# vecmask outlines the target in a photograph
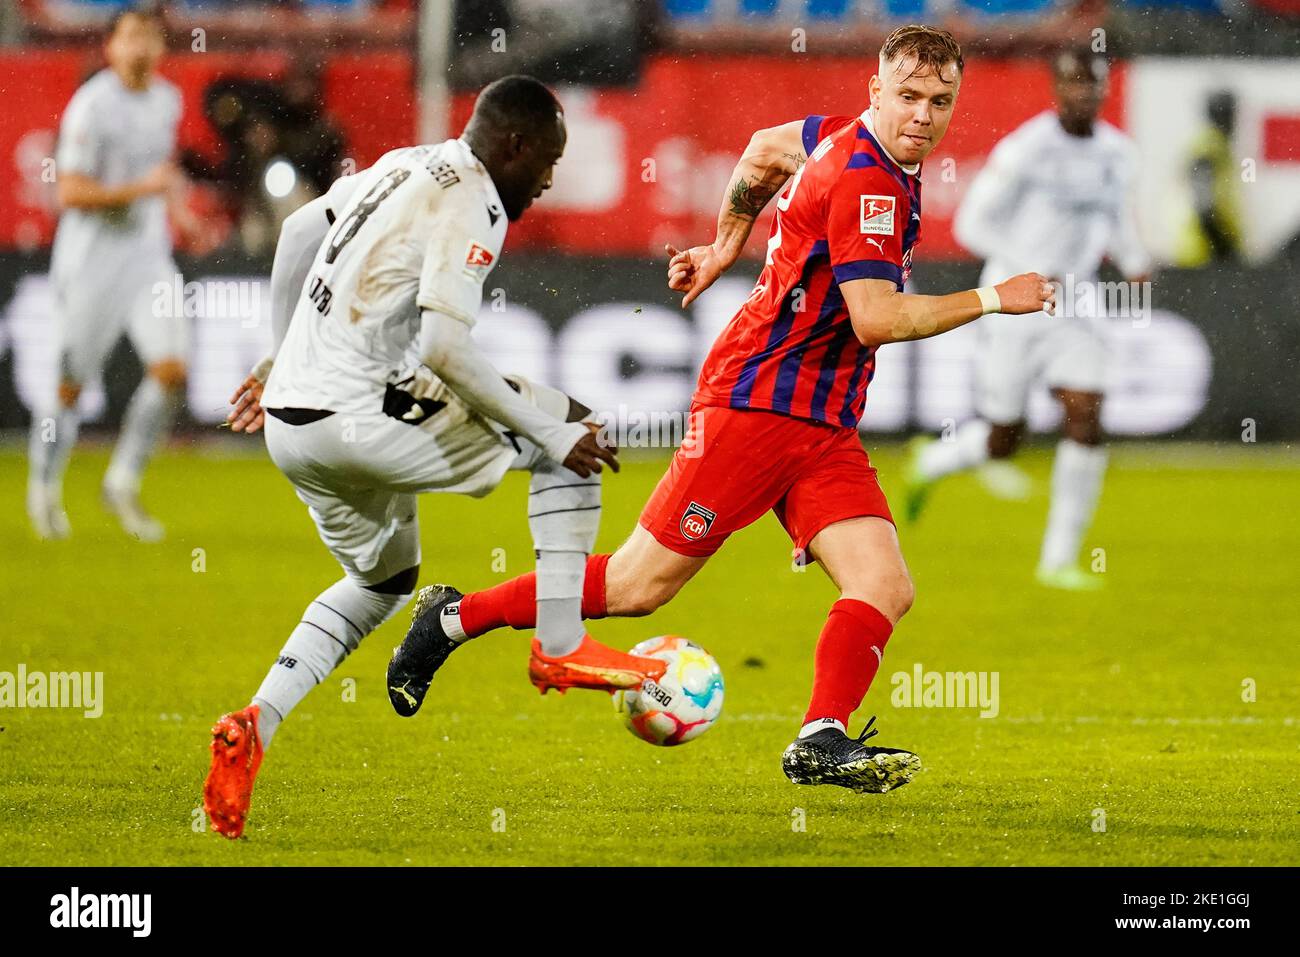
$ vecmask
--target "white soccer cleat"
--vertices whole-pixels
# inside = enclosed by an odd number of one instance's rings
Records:
[[[987,492],[999,499],[1010,501],[1025,501],[1029,499],[1032,491],[1033,483],[1028,474],[1008,460],[989,460],[980,465],[976,473],[978,479]]]
[[[31,483],[28,488],[27,501],[28,515],[37,537],[42,540],[66,540],[71,534],[70,524],[62,504],[60,491],[56,488]]]
[[[150,543],[160,542],[165,537],[165,528],[145,511],[139,501],[138,495],[134,490],[115,487],[105,484],[102,489],[102,499],[105,506],[117,518],[123,529],[127,534],[143,542]]]
[[[1075,565],[1065,565],[1054,568],[1039,567],[1036,574],[1037,581],[1044,586],[1064,590],[1081,592],[1100,590],[1104,585],[1104,581],[1099,575],[1086,572]]]

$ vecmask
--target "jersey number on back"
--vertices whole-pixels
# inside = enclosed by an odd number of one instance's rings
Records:
[[[409,177],[411,170],[404,168],[395,168],[386,173],[369,191],[365,196],[338,225],[334,232],[334,237],[330,242],[325,260],[326,264],[333,264],[338,255],[364,224],[367,218],[375,211],[379,204]]]

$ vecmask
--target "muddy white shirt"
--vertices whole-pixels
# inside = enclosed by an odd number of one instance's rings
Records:
[[[91,177],[107,187],[120,186],[139,179],[174,154],[182,101],[177,87],[155,76],[144,91],[129,90],[111,69],[104,69],[84,83],[71,98],[61,120],[56,157],[56,175],[72,172]],[[52,251],[52,273],[93,284],[98,269],[112,275],[126,263],[166,261],[172,251],[164,196],[154,195],[139,198],[125,207],[93,210],[69,209],[61,214]]]
[[[1134,214],[1134,190],[1138,173],[1136,148],[1122,131],[1103,121],[1096,121],[1091,137],[1068,135],[1053,111],[1032,118],[998,143],[967,193],[954,221],[954,235],[963,246],[987,260],[980,285],[995,284],[1022,272],[1035,271],[1063,282],[1068,274],[1081,281],[1094,279],[1103,259],[1109,257],[1127,278],[1149,271],[1152,262],[1139,237]]]
[[[421,309],[429,309],[472,325],[480,308],[484,281],[499,258],[507,227],[505,211],[489,174],[461,139],[395,150],[357,177],[345,204],[332,210],[335,219],[311,264],[261,402],[267,408],[295,407],[359,413],[380,413],[386,385],[406,379],[420,364]]]

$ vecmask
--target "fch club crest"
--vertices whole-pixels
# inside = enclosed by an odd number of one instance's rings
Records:
[[[689,540],[698,540],[706,535],[716,517],[716,513],[692,501],[684,513],[679,528],[682,535]]]

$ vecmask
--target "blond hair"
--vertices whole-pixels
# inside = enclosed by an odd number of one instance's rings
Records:
[[[882,63],[889,63],[915,56],[915,63],[909,75],[913,75],[927,67],[942,79],[941,69],[951,63],[955,63],[959,77],[964,67],[964,61],[959,44],[948,31],[921,25],[912,24],[898,28],[888,36],[881,47],[879,56]]]

